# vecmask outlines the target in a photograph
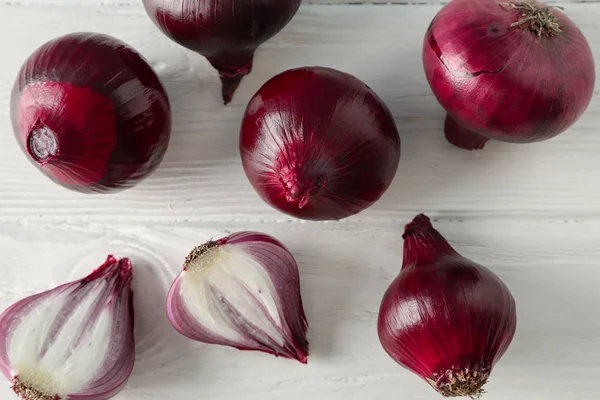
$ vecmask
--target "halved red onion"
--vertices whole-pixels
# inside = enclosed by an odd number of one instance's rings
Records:
[[[116,395],[125,385],[133,369],[135,355],[133,329],[134,325],[131,283],[132,279],[132,266],[127,258],[119,260],[110,255],[104,264],[84,278],[26,298],[12,305],[0,317],[0,370],[12,383],[14,392],[24,400],[106,400]]]
[[[194,249],[186,259],[183,270],[173,283],[167,299],[167,315],[174,328],[184,336],[197,341],[234,347],[241,350],[257,350],[307,363],[308,343],[306,339],[307,321],[303,308],[300,290],[300,280],[296,262],[285,246],[271,236],[255,232],[240,232],[215,241],[210,241]]]

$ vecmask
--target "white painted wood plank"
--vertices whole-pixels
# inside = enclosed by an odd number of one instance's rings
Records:
[[[381,348],[376,335],[376,319],[382,294],[399,270],[402,257],[402,223],[332,225],[237,223],[207,225],[203,223],[175,224],[50,224],[13,222],[0,225],[0,310],[24,296],[81,276],[102,262],[107,252],[116,252],[118,256],[131,256],[134,263],[138,351],[134,373],[125,390],[117,399],[128,400],[201,399],[236,400],[369,399],[435,400],[440,398],[425,383],[392,362]],[[443,219],[434,224],[462,254],[489,267],[503,279],[515,296],[518,310],[518,330],[512,345],[493,373],[485,398],[489,400],[538,400],[595,399],[600,388],[597,377],[600,373],[600,321],[597,316],[600,299],[597,256],[599,251],[600,221],[579,222],[533,218],[484,218],[460,221]],[[182,338],[172,330],[164,314],[164,296],[186,253],[196,244],[243,229],[264,231],[282,240],[296,257],[299,264],[304,302],[310,325],[311,355],[307,366],[265,355],[194,343]],[[0,380],[0,399],[12,400],[7,383]]]
[[[182,220],[289,219],[262,202],[250,187],[242,170],[237,147],[239,123],[247,101],[266,80],[285,69],[305,65],[323,65],[337,68],[359,76],[379,93],[394,113],[403,143],[401,163],[392,186],[378,203],[354,219],[394,219],[419,211],[443,211],[457,215],[500,213],[583,216],[599,216],[600,190],[599,160],[600,140],[598,133],[600,98],[597,93],[584,117],[568,132],[550,141],[531,145],[517,145],[494,142],[481,152],[468,152],[454,148],[446,143],[442,133],[443,111],[434,98],[425,80],[420,57],[422,35],[439,6],[388,6],[337,7],[304,6],[294,21],[279,35],[259,50],[253,73],[244,80],[232,104],[225,109],[220,102],[218,77],[205,60],[173,43],[157,31],[141,9],[122,7],[70,7],[58,9],[47,5],[20,7],[0,5],[0,35],[16,39],[4,41],[4,59],[0,67],[0,148],[4,149],[0,162],[0,220],[19,218],[38,218],[52,220],[158,219],[163,220]],[[170,148],[160,169],[139,187],[115,195],[103,196],[82,196],[54,185],[31,166],[19,151],[11,132],[8,110],[10,89],[19,66],[32,51],[47,40],[64,33],[89,29],[113,34],[139,49],[151,62],[165,83],[173,104],[174,127]],[[586,33],[598,60],[600,56],[600,6],[572,4],[567,11]]]
[[[56,6],[70,5],[87,6],[107,6],[111,7],[115,6],[124,7],[141,7],[141,0],[4,0],[5,4],[20,5],[26,5],[49,4]],[[344,5],[359,5],[363,4],[392,5],[421,4],[445,4],[449,0],[303,0],[303,4]],[[600,0],[558,0],[551,3],[553,4],[562,3],[592,3],[600,1]]]
[[[231,107],[220,106],[218,80],[205,61],[173,44],[156,31],[136,3],[58,0],[63,7],[31,2],[0,4],[0,33],[5,37],[0,74],[0,231],[0,309],[27,295],[83,275],[102,261],[106,251],[133,257],[135,263],[138,354],[133,378],[117,400],[201,399],[236,400],[305,399],[383,399],[432,400],[440,398],[417,378],[394,364],[380,348],[374,323],[382,294],[399,269],[402,255],[401,226],[418,211],[429,211],[442,218],[436,225],[461,253],[495,270],[510,287],[517,301],[520,325],[513,345],[495,370],[485,398],[489,400],[532,400],[595,399],[600,388],[600,321],[596,317],[600,300],[597,254],[600,250],[600,202],[598,115],[600,100],[595,99],[585,117],[566,135],[542,144],[523,146],[494,143],[481,153],[466,153],[446,145],[441,133],[442,112],[430,92],[420,68],[420,40],[438,6],[303,7],[295,21],[259,52],[254,73],[244,81]],[[170,150],[160,170],[138,188],[113,196],[80,196],[47,182],[19,153],[10,130],[7,94],[21,62],[39,45],[58,34],[88,29],[114,34],[136,47],[150,60],[166,83],[174,105],[175,128]],[[369,211],[339,223],[301,223],[275,212],[259,200],[245,180],[237,153],[237,129],[245,103],[265,80],[286,68],[315,64],[332,66],[356,74],[379,92],[393,110],[403,138],[403,154],[398,176],[387,195]],[[184,256],[194,244],[241,229],[262,230],[283,240],[299,261],[312,353],[307,366],[263,355],[192,343],[175,334],[164,317],[164,295]],[[599,5],[569,5],[567,11],[586,33],[597,56],[600,52]],[[0,382],[0,399],[13,399],[6,383]],[[442,219],[451,214],[461,219]]]

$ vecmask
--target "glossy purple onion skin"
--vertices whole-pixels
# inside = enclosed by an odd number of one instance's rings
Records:
[[[519,27],[510,26],[523,18],[505,2],[494,0],[453,0],[436,15],[426,33],[423,48],[423,62],[428,81],[437,99],[454,121],[447,121],[445,131],[448,140],[455,145],[469,150],[482,148],[489,139],[520,143],[542,141],[560,134],[577,121],[587,108],[593,93],[595,81],[595,64],[589,45],[582,33],[568,17],[556,8],[550,10],[558,19],[562,31],[553,36],[539,36],[525,24]]]
[[[320,67],[306,67],[286,71],[265,83],[248,104],[242,123],[240,135],[240,151],[245,172],[250,182],[259,195],[269,204],[280,211],[298,218],[312,220],[338,220],[357,213],[368,207],[380,198],[390,185],[396,173],[400,156],[400,139],[392,114],[380,98],[364,83],[351,75],[332,69]]]
[[[253,339],[249,339],[244,343],[229,341],[217,336],[208,329],[197,322],[187,309],[186,305],[179,294],[181,286],[181,273],[175,280],[168,294],[166,307],[168,319],[177,331],[188,338],[205,343],[228,346],[247,351],[260,351],[277,356],[296,360],[306,365],[309,352],[309,344],[306,338],[308,323],[303,307],[300,289],[300,279],[297,264],[293,256],[283,244],[271,236],[258,232],[244,231],[216,240],[217,246],[230,245],[239,246],[265,268],[275,286],[276,291],[281,302],[280,307],[284,313],[279,315],[284,323],[285,334],[288,340],[284,347],[274,347],[272,343],[262,343]],[[250,324],[242,324],[234,328],[240,330],[253,329]],[[256,337],[256,332],[249,330],[244,335],[249,338]]]
[[[223,86],[222,95],[225,104],[229,103],[243,76],[249,74],[252,68],[254,53],[257,48],[284,28],[296,13],[302,0],[144,0],[144,5],[149,16],[161,31],[170,38],[181,45],[206,57],[213,67],[219,71]]]
[[[70,290],[73,294],[73,300],[84,292],[87,285],[94,281],[105,281],[106,291],[104,300],[105,307],[110,307],[114,310],[116,323],[113,329],[117,341],[111,343],[108,349],[109,356],[99,375],[80,393],[72,393],[67,398],[71,400],[107,400],[117,395],[125,386],[133,369],[135,357],[133,293],[131,286],[133,276],[131,262],[126,258],[118,260],[114,257],[109,255],[105,263],[84,278],[26,298],[19,301],[8,308],[0,316],[0,370],[7,379],[12,381],[16,378],[12,374],[12,369],[7,347],[12,325],[18,321],[20,315],[35,307],[37,303],[50,299],[58,292]],[[74,301],[63,308],[62,318],[57,318],[55,327],[60,329],[65,319],[69,318],[71,314],[77,310],[78,302]],[[99,314],[100,310],[96,310],[89,315],[92,320]],[[67,400],[61,398],[56,395],[56,400]]]
[[[447,371],[479,371],[488,374],[510,345],[516,331],[516,312],[515,301],[505,284],[490,270],[459,255],[432,225],[427,216],[419,215],[405,228],[404,259],[400,274],[392,283],[384,295],[379,312],[378,327],[379,338],[386,352],[399,364],[423,378],[437,390],[442,391]]]
[[[11,106],[11,118],[15,137],[31,162],[56,183],[73,190],[85,193],[104,193],[129,188],[148,176],[159,166],[167,149],[171,130],[171,115],[168,97],[158,77],[140,54],[126,44],[110,36],[94,33],[73,33],[51,40],[35,51],[21,67],[12,91]],[[32,149],[32,140],[40,129],[50,129],[55,137],[54,154],[42,159]]]

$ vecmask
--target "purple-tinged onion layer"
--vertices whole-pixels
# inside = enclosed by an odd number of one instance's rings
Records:
[[[266,202],[280,211],[298,218],[313,220],[338,220],[357,213],[368,207],[380,198],[390,185],[398,167],[400,155],[400,140],[393,116],[381,99],[364,83],[353,76],[333,69],[320,67],[306,67],[286,71],[276,76],[263,85],[248,104],[242,123],[240,135],[240,151],[245,172],[252,186]]]
[[[133,48],[110,36],[93,33],[72,33],[47,42],[34,52],[22,66],[13,88],[11,100],[11,116],[14,134],[22,150],[28,155],[28,159],[53,181],[70,189],[86,193],[108,192],[131,187],[153,172],[161,162],[168,146],[171,126],[171,115],[168,97],[159,79],[145,60]]]
[[[167,298],[167,315],[174,328],[185,337],[201,342],[229,346],[242,350],[256,350],[306,363],[308,355],[308,343],[306,339],[307,323],[302,304],[299,275],[297,265],[292,255],[279,241],[265,234],[254,232],[239,232],[216,241],[211,241],[195,248],[186,259],[184,269],[173,283]]]
[[[515,334],[517,320],[515,302],[509,290],[499,278],[490,270],[459,255],[432,225],[428,217],[421,214],[406,226],[404,236],[404,259],[400,273],[387,290],[383,298],[379,314],[378,329],[379,338],[386,352],[398,363],[427,381],[436,391],[447,397],[466,396],[477,397],[483,392],[482,387],[487,381],[494,366],[508,348]]]
[[[225,104],[229,103],[242,78],[251,72],[255,52],[257,48],[284,28],[295,15],[302,0],[143,0],[147,13],[160,30],[171,39],[183,46],[204,56],[219,73],[222,84],[222,97]]]
[[[468,150],[481,149],[489,139],[521,143],[534,142],[549,139],[563,132],[578,120],[589,105],[595,86],[595,64],[588,42],[574,23],[556,7],[550,7],[534,1],[510,2],[499,0],[453,0],[436,15],[426,33],[423,48],[423,62],[428,81],[437,99],[447,112],[445,135],[450,143]]]
[[[131,284],[132,278],[132,268],[128,259],[116,259],[110,255],[104,264],[84,278],[26,298],[10,306],[0,317],[0,369],[6,378],[11,381],[13,390],[22,400],[107,400],[116,395],[125,385],[133,369],[135,353],[133,332],[134,322]]]

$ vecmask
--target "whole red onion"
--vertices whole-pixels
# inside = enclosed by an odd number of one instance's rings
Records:
[[[149,65],[133,48],[110,36],[94,33],[74,33],[57,38],[44,44],[31,55],[21,68],[12,91],[11,116],[15,138],[30,160],[47,176],[60,185],[81,192],[106,192],[131,187],[154,171],[162,160],[168,146],[171,126],[171,115],[168,97],[159,79]]]
[[[445,126],[445,135],[449,142],[464,149],[481,149],[489,139],[521,143],[545,140],[560,134],[578,120],[588,106],[594,89],[595,79],[594,61],[589,45],[582,33],[569,18],[557,9],[534,1],[506,2],[495,0],[452,0],[435,17],[426,33],[423,49],[423,60],[427,78],[436,97],[448,113]]]
[[[459,255],[432,225],[428,217],[421,214],[405,227],[404,258],[400,273],[387,290],[383,298],[379,314],[378,327],[379,338],[385,350],[398,363],[426,380],[436,390],[446,397],[463,396],[477,397],[482,392],[482,387],[487,381],[493,367],[509,347],[516,331],[516,313],[515,302],[509,290],[495,274],[486,268]]]
[[[308,67],[285,71],[263,85],[248,104],[242,123],[240,137],[240,151],[245,172],[253,187],[265,201],[282,212],[300,218],[314,220],[336,220],[358,213],[378,200],[389,186],[396,172],[400,155],[400,140],[394,120],[388,108],[376,94],[360,80],[348,74],[332,69],[320,67]]]
[[[155,24],[170,38],[181,45],[206,57],[213,67],[218,70],[222,84],[222,96],[225,104],[229,103],[242,78],[251,72],[254,54],[257,48],[284,28],[296,13],[302,0],[143,0],[147,12]]]

